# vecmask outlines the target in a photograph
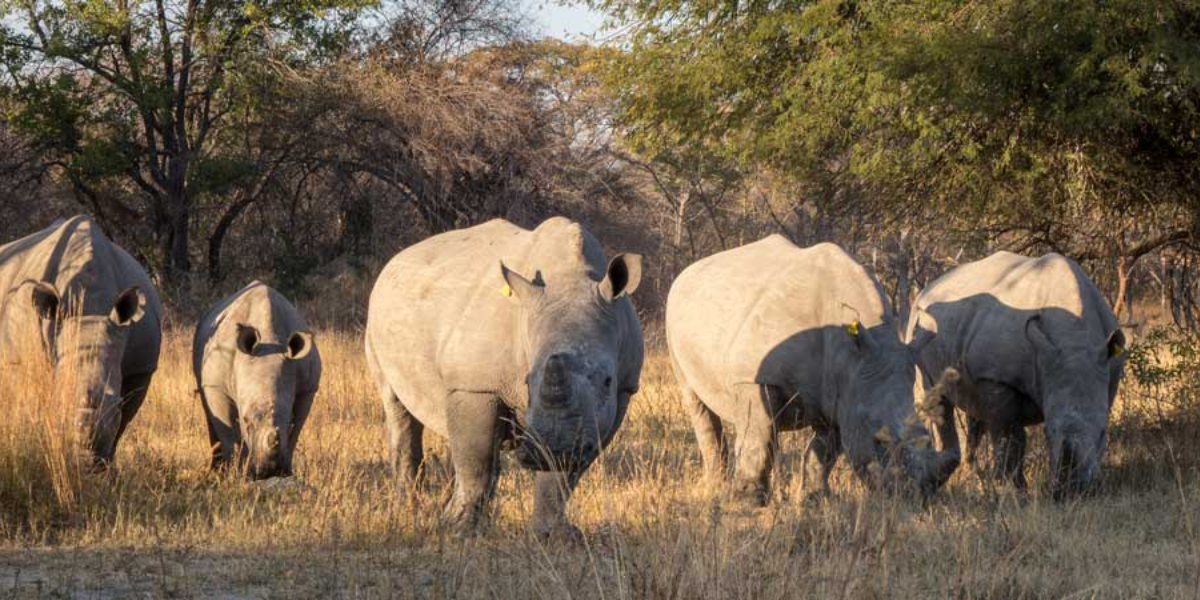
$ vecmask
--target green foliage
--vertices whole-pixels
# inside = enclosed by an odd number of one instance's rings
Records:
[[[1200,393],[1200,335],[1193,332],[1157,327],[1128,349],[1127,370],[1145,391],[1147,396],[1161,403],[1160,407],[1179,408],[1194,407]]]
[[[620,101],[620,115],[640,148],[652,151],[680,145],[699,146],[746,163],[765,166],[805,182],[836,177],[842,185],[872,190],[886,209],[932,208],[966,224],[997,216],[1032,218],[1085,205],[1120,211],[1155,202],[1172,202],[1194,211],[1200,187],[1200,132],[1195,127],[1200,97],[1200,3],[1162,0],[1068,1],[875,0],[755,2],[652,0],[600,0],[597,4],[630,28],[628,50],[610,64],[608,82]]]

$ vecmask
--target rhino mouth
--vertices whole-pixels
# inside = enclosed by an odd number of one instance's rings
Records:
[[[536,471],[574,471],[592,462],[598,456],[598,449],[589,443],[585,443],[579,448],[568,451],[555,451],[528,439],[524,439],[519,444],[516,451],[516,457],[519,464],[524,468]]]

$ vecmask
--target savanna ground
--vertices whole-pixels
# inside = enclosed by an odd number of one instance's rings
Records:
[[[1200,545],[1194,527],[1200,512],[1200,442],[1193,413],[1163,401],[1165,390],[1127,383],[1117,406],[1101,496],[1057,505],[1038,488],[1024,498],[1006,488],[986,486],[966,467],[927,505],[904,499],[870,497],[842,464],[835,474],[833,498],[808,505],[797,503],[804,434],[785,434],[770,507],[752,512],[723,509],[719,496],[699,491],[699,457],[663,352],[653,351],[624,429],[582,483],[571,505],[572,520],[587,534],[584,544],[542,543],[526,527],[532,506],[531,477],[506,458],[490,526],[465,540],[439,528],[438,515],[451,487],[446,447],[429,435],[428,489],[410,495],[393,480],[386,465],[381,408],[364,369],[359,334],[331,329],[317,333],[326,367],[324,381],[296,459],[300,485],[272,486],[212,475],[207,470],[207,435],[190,368],[190,328],[169,327],[160,370],[147,401],[120,445],[115,473],[84,475],[70,460],[65,398],[43,370],[24,368],[0,374],[4,413],[0,426],[0,595],[18,598],[220,597],[225,598],[824,598],[1200,597]],[[1035,442],[1028,468],[1033,482],[1045,482],[1044,455]]]

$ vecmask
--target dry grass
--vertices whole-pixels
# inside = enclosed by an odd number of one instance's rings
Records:
[[[697,451],[663,355],[651,358],[628,422],[613,447],[584,480],[572,506],[572,518],[589,536],[583,546],[543,545],[525,529],[532,502],[531,477],[506,461],[492,524],[476,538],[458,539],[439,529],[437,515],[450,487],[445,447],[432,438],[430,489],[413,497],[396,487],[385,466],[381,409],[364,371],[359,336],[329,330],[318,336],[326,361],[325,380],[300,448],[297,473],[312,488],[273,489],[206,472],[207,436],[191,376],[186,335],[171,331],[150,397],[120,446],[115,474],[87,476],[71,465],[68,420],[55,385],[34,369],[0,373],[0,502],[0,594],[18,597],[185,597],[655,598],[932,597],[991,598],[1040,597],[1194,597],[1200,594],[1200,549],[1195,531],[1199,501],[1196,421],[1179,414],[1164,420],[1148,397],[1129,387],[1124,395],[1106,466],[1107,490],[1098,498],[1065,505],[1050,503],[1039,490],[1024,499],[1005,489],[986,489],[964,468],[929,506],[902,500],[867,497],[843,466],[835,474],[835,497],[818,505],[798,506],[795,471],[805,436],[784,435],[776,496],[767,510],[732,513],[695,487],[700,477]],[[1044,481],[1043,455],[1035,447],[1032,480]]]

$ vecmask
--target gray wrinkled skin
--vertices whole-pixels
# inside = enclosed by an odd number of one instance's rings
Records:
[[[978,447],[984,434],[992,437],[995,464],[992,473],[1024,489],[1023,464],[1027,426],[1044,422],[1050,461],[1050,485],[1056,499],[1088,489],[1097,481],[1105,448],[1107,421],[1124,369],[1124,337],[1106,300],[1077,263],[1054,253],[1035,259],[1002,251],[980,261],[960,266],[932,283],[919,295],[909,319],[908,340],[930,338],[917,359],[927,382],[950,367],[960,371],[960,380],[940,399],[949,417],[955,407],[966,414],[968,425],[968,462],[976,464]],[[958,438],[952,417],[938,429],[941,446],[958,449]]]
[[[81,440],[98,468],[113,462],[118,441],[144,401],[152,377],[157,368],[161,342],[160,303],[146,272],[133,258],[107,238],[99,226],[87,217],[77,216],[0,247],[0,366],[22,362],[21,352],[40,344],[55,367],[55,375],[72,374],[78,387],[77,418]]]
[[[710,483],[722,480],[725,468],[724,424],[732,424],[736,432],[735,494],[738,501],[761,506],[768,498],[770,470],[777,446],[777,432],[812,427],[816,435],[805,456],[805,494],[827,494],[829,472],[843,450],[856,473],[870,485],[892,488],[912,483],[927,494],[937,489],[957,464],[957,453],[940,455],[924,446],[929,436],[914,413],[913,392],[916,370],[910,350],[898,339],[889,303],[877,281],[849,255],[831,243],[801,249],[777,234],[760,241],[708,257],[688,267],[674,282],[667,301],[666,322],[668,344],[685,406],[691,418]],[[852,335],[847,326],[854,320],[862,322],[857,336]]]
[[[239,463],[253,480],[292,475],[294,453],[320,383],[322,363],[313,335],[295,307],[279,293],[266,285],[256,281],[219,303],[198,323],[193,348],[193,365],[208,424],[213,470]]]
[[[468,529],[475,526],[494,490],[500,444],[515,443],[520,464],[538,471],[534,526],[539,533],[574,532],[565,519],[565,504],[578,480],[620,427],[632,395],[637,391],[644,351],[641,327],[629,297],[640,279],[640,256],[619,254],[608,263],[598,242],[576,222],[554,217],[530,232],[501,219],[436,236],[402,251],[383,270],[371,295],[365,344],[369,369],[378,383],[385,411],[393,466],[402,477],[415,484],[423,457],[422,436],[426,428],[448,439],[455,475],[455,491],[444,515],[452,525]]]

